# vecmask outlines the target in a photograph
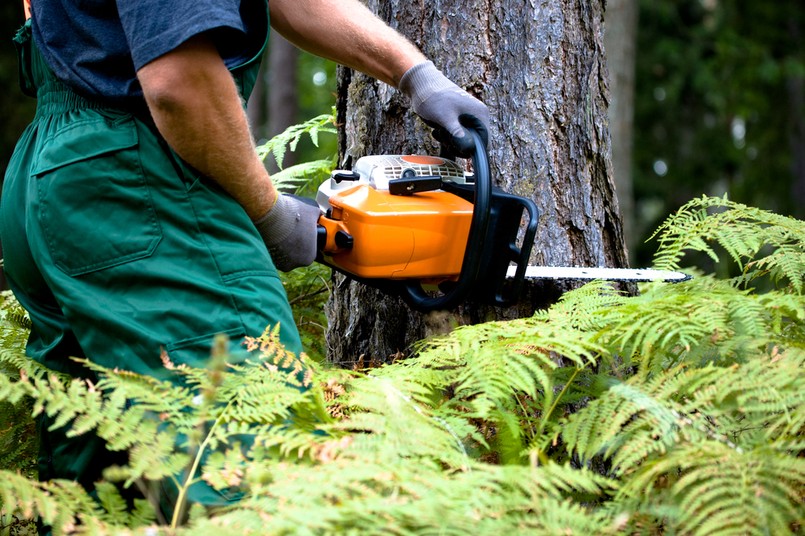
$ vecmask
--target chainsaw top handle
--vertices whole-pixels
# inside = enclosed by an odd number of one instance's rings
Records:
[[[440,296],[432,296],[425,292],[418,281],[406,282],[402,296],[413,308],[422,311],[454,308],[468,297],[477,281],[482,262],[482,252],[490,218],[492,190],[490,167],[485,145],[480,134],[475,129],[467,129],[473,141],[474,147],[472,158],[475,183],[472,218],[461,270],[458,279],[452,287]]]

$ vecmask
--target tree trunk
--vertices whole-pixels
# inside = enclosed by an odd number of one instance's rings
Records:
[[[632,152],[634,116],[635,82],[635,60],[638,14],[638,0],[608,0],[605,15],[605,43],[611,93],[609,112],[609,118],[612,141],[612,158],[614,179],[618,201],[621,209],[625,240],[628,250],[632,251],[636,240],[634,228],[634,205],[632,171]]]
[[[786,82],[791,116],[791,125],[789,135],[792,158],[792,183],[791,192],[794,200],[802,201],[805,197],[805,76],[800,72],[790,73]],[[801,18],[791,17],[788,22],[788,30],[789,36],[796,49],[801,51],[804,41],[800,24]],[[802,217],[805,213],[800,204],[795,215]]]
[[[270,41],[266,58],[251,96],[248,103],[247,112],[254,137],[258,140],[270,138],[282,132],[288,127],[297,123],[298,99],[297,68],[299,50],[274,30],[270,36]],[[295,164],[295,153],[287,151],[282,165],[286,167]],[[270,173],[279,170],[270,156],[265,162]]]
[[[488,104],[492,115],[489,152],[494,182],[508,191],[535,200],[542,214],[531,263],[546,265],[585,265],[618,267],[626,265],[624,243],[612,176],[607,118],[608,78],[603,51],[603,0],[578,0],[529,2],[464,0],[421,2],[367,0],[367,5],[421,48],[448,77]],[[452,313],[415,314],[399,300],[337,276],[328,308],[330,360],[345,366],[387,361],[410,354],[412,343],[460,324],[524,316],[556,299],[568,285],[553,282],[530,285],[517,306],[503,309],[466,304]],[[339,144],[342,161],[372,154],[415,153],[439,154],[427,126],[409,111],[408,104],[397,90],[351,70],[340,69],[337,105],[339,123],[346,125]]]

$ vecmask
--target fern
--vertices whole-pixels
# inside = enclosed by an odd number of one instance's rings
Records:
[[[666,269],[678,266],[688,251],[702,251],[720,260],[737,261],[740,275],[724,280],[697,271],[693,281],[677,284],[643,284],[637,297],[624,295],[605,283],[594,282],[564,295],[558,303],[530,318],[458,328],[448,335],[420,343],[413,358],[365,371],[338,370],[285,352],[272,331],[250,342],[247,354],[218,339],[206,369],[166,364],[165,378],[154,379],[84,363],[100,380],[90,383],[45,372],[22,357],[19,333],[0,357],[11,369],[0,377],[0,402],[47,414],[76,434],[93,433],[130,454],[127,465],[107,469],[95,499],[69,482],[38,483],[10,472],[0,476],[0,499],[7,515],[42,518],[62,530],[106,533],[172,524],[172,533],[259,533],[463,534],[472,533],[602,534],[789,534],[801,530],[805,417],[805,303],[802,288],[802,223],[718,199],[697,199],[668,220],[660,230],[657,263]],[[247,493],[242,500],[212,511],[195,504],[185,522],[177,508],[172,519],[158,518],[151,489],[155,480],[177,483],[181,503],[196,485]],[[118,487],[141,487],[149,500],[124,505]],[[312,287],[300,277],[297,286],[303,296]]]
[[[553,359],[559,354],[574,367],[582,369],[595,361],[593,357],[604,350],[592,341],[592,332],[586,337],[569,337],[573,327],[536,316],[529,319],[464,327],[456,330],[447,338],[430,341],[416,356],[396,366],[382,369],[377,373],[393,378],[397,384],[409,377],[433,388],[425,394],[434,400],[439,390],[449,386],[451,398],[439,401],[441,418],[457,417],[470,418],[488,422],[487,431],[495,431],[486,439],[473,436],[479,447],[486,450],[488,438],[496,442],[496,450],[506,461],[522,461],[530,448],[541,449],[550,441],[552,424],[557,421],[562,412],[544,411],[535,420],[527,408],[539,405],[553,409],[559,402],[555,396],[558,377],[564,376],[564,370]],[[573,320],[559,309],[557,316],[572,324]]]
[[[603,494],[612,484],[609,480],[564,467],[550,466],[544,468],[475,466],[463,472],[443,471],[429,462],[399,464],[394,459],[365,461],[346,454],[330,462],[314,466],[283,466],[277,468],[270,483],[254,486],[255,493],[234,512],[193,527],[200,532],[230,528],[235,533],[273,533],[316,534],[322,533],[401,534],[435,533],[454,534],[536,531],[542,533],[613,533],[614,523],[607,517],[565,500],[569,492],[582,490],[593,495]]]
[[[315,263],[313,265],[279,274],[291,305],[295,324],[299,330],[305,352],[314,361],[321,363],[326,361],[326,349],[325,333],[327,322],[324,311],[325,305],[330,293],[330,287],[331,269],[321,264]]]
[[[10,292],[5,291],[0,294],[0,357],[0,467],[15,471],[25,476],[36,477],[36,454],[38,447],[35,421],[31,418],[32,405],[25,395],[3,387],[3,379],[18,380],[20,376],[20,371],[29,361],[24,354],[24,349],[31,323],[27,314]]]
[[[272,180],[279,189],[286,190],[299,190],[311,183],[319,183],[323,177],[326,177],[335,165],[335,155],[329,158],[304,163],[283,169],[284,158],[288,150],[295,151],[303,136],[307,135],[313,144],[318,147],[320,134],[338,134],[335,125],[335,109],[329,114],[323,114],[308,120],[300,124],[290,126],[283,132],[257,147],[258,156],[264,161],[270,154],[281,171],[272,175]]]
[[[17,515],[25,519],[32,519],[38,516],[58,534],[62,534],[74,532],[79,520],[96,518],[100,511],[96,503],[81,489],[80,485],[73,482],[63,481],[56,481],[41,483],[23,477],[10,471],[0,470],[0,499],[7,515]]]
[[[692,281],[676,285],[647,285],[641,294],[618,307],[599,312],[598,321],[607,324],[601,340],[621,354],[628,357],[643,369],[658,372],[680,363],[704,365],[709,362],[729,363],[744,360],[746,356],[773,343],[801,339],[801,330],[790,320],[802,320],[805,309],[805,296],[779,293],[757,294],[735,288],[730,282],[700,275]]]
[[[678,367],[647,381],[642,374],[613,385],[585,408],[570,417],[563,429],[563,438],[570,449],[584,459],[600,454],[612,460],[613,471],[626,482],[620,494],[654,505],[673,504],[677,523],[686,531],[704,534],[717,533],[713,519],[745,520],[747,524],[724,524],[724,533],[741,533],[742,527],[783,527],[800,519],[800,490],[805,488],[805,466],[795,454],[799,451],[803,432],[802,409],[805,402],[805,353],[797,350],[748,360],[745,364],[727,367],[708,366],[702,369]],[[698,527],[705,520],[711,521]]]
[[[2,291],[0,294],[0,325],[4,328],[0,332],[0,345],[4,350],[19,349],[24,349],[25,345],[31,325],[31,321],[27,313],[16,300],[10,291]]]
[[[702,197],[683,206],[658,229],[653,236],[657,238],[660,246],[654,262],[657,267],[663,269],[676,269],[686,251],[698,251],[706,254],[716,262],[720,257],[712,245],[717,242],[742,269],[742,278],[749,281],[764,275],[770,275],[774,281],[787,280],[795,292],[802,294],[805,284],[805,245],[802,240],[805,235],[805,222],[730,201],[726,198]],[[765,248],[771,248],[771,254],[759,257]]]
[[[140,499],[135,499],[132,506],[122,497],[117,487],[108,482],[101,482],[96,487],[96,495],[100,508],[98,519],[102,522],[111,526],[128,527],[138,527],[152,525],[156,520],[155,512],[147,501]]]
[[[805,462],[769,448],[760,447],[749,451],[731,446],[720,441],[703,440],[696,443],[679,446],[660,459],[646,465],[621,493],[635,495],[649,505],[664,502],[674,524],[687,534],[788,534],[791,526],[802,519],[801,492],[805,478]],[[655,482],[673,482],[670,488],[660,489],[652,487]]]
[[[323,179],[327,178],[336,165],[336,160],[334,156],[332,157],[298,164],[285,168],[278,172],[271,175],[272,180],[278,189],[298,191],[309,189],[310,185],[317,185],[321,183]]]

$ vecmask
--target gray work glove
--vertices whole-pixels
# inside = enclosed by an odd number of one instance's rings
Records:
[[[295,196],[283,194],[279,194],[275,205],[263,216],[254,222],[259,233],[266,245],[277,268],[284,272],[300,267],[307,266],[313,263],[317,254],[317,223],[321,212],[316,204],[310,204]]]
[[[474,143],[465,128],[472,128],[479,133],[485,145],[488,143],[489,111],[485,104],[470,95],[447,78],[428,60],[410,68],[400,79],[399,89],[412,100],[412,109],[428,124],[436,129],[435,136],[440,142],[449,146],[460,156],[467,157],[473,153]]]

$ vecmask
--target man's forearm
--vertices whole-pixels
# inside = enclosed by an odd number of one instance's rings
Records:
[[[272,26],[287,39],[302,49],[363,72],[396,87],[401,76],[411,67],[425,60],[421,52],[407,39],[389,27],[357,0],[270,0],[269,5],[271,12]]]
[[[241,204],[253,220],[264,215],[274,203],[277,193],[262,163],[256,154],[241,101],[234,82],[214,45],[202,35],[190,40],[173,51],[144,66],[138,74],[148,105],[157,127],[170,146],[189,164],[205,175],[215,180]]]

